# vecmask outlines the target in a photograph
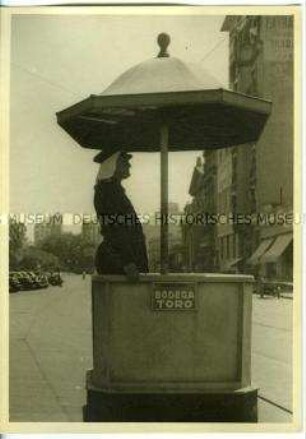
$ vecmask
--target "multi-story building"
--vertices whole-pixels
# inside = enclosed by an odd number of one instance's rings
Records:
[[[217,202],[218,220],[216,230],[216,244],[218,251],[218,266],[220,271],[225,272],[235,272],[239,270],[239,263],[241,260],[241,256],[239,252],[239,235],[236,228],[235,220],[239,207],[240,198],[237,189],[238,172],[237,167],[237,157],[235,153],[232,149],[221,149],[216,152],[217,160]]]
[[[183,250],[182,241],[182,231],[179,219],[181,215],[178,203],[172,202],[168,202],[168,209],[169,220],[168,231],[168,241],[169,271],[180,271],[182,267],[183,258],[182,254]],[[143,230],[146,237],[149,265],[150,272],[158,272],[161,266],[160,261],[160,222],[161,216],[160,211],[157,211],[149,224],[143,224]]]
[[[150,223],[146,223],[142,224],[143,230],[146,240],[147,251],[148,255],[149,269],[152,272],[158,272],[160,268],[160,228],[154,221],[150,221]]]
[[[213,218],[216,213],[217,201],[216,187],[217,177],[217,157],[215,151],[205,151],[202,158],[198,156],[189,189],[189,194],[193,197],[191,202],[185,206],[186,223],[183,228],[183,240],[186,251],[185,252],[184,264],[189,271],[208,272],[216,271],[218,264],[218,259],[215,230],[216,225]]]
[[[231,149],[221,149],[217,151],[203,151],[204,163],[198,158],[190,186],[189,193],[193,198],[191,203],[186,206],[185,211],[196,219],[199,214],[204,218],[203,224],[186,225],[184,229],[184,241],[187,249],[186,256],[188,270],[194,271],[211,271],[234,272],[238,271],[241,258],[239,254],[238,235],[233,219],[237,212],[238,205],[237,180],[237,158]]]
[[[62,234],[63,222],[63,218],[61,214],[55,214],[45,219],[41,222],[34,224],[34,245],[38,245],[45,239],[50,236],[59,236]]]
[[[216,224],[213,217],[217,214],[218,199],[217,190],[216,192],[218,173],[217,175],[218,163],[218,159],[217,152],[213,150],[208,150],[203,152],[204,162],[203,185],[205,205],[205,210],[208,214],[207,223],[205,226],[205,236],[200,246],[206,251],[204,256],[206,261],[204,267],[204,271],[211,272],[218,270],[219,264],[219,252],[218,243],[216,239]]]
[[[203,254],[203,248],[201,247],[201,243],[204,238],[204,226],[196,221],[197,216],[202,214],[204,207],[204,188],[203,184],[204,166],[203,159],[199,156],[196,161],[196,164],[194,168],[189,189],[189,195],[193,197],[191,202],[186,205],[184,209],[184,214],[186,219],[182,227],[182,236],[185,248],[184,259],[184,265],[188,271],[201,271],[201,267],[204,259]]]
[[[102,239],[102,237],[100,233],[100,228],[98,222],[94,221],[90,220],[92,221],[83,221],[82,226],[81,234],[84,241],[91,245],[98,246]]]
[[[283,226],[272,225],[268,218],[292,213],[293,205],[293,16],[264,16],[227,16],[221,30],[229,33],[230,41],[230,81],[232,89],[246,94],[272,100],[273,110],[261,137],[256,145],[238,146],[232,149],[233,195],[232,201],[239,214],[254,213],[256,220],[251,224],[236,224],[234,227],[238,235],[238,252],[243,262],[242,266],[244,270],[252,267],[254,271],[260,271],[263,275],[284,278],[292,278],[292,263],[293,241],[292,228]],[[258,221],[259,213],[263,219]]]
[[[213,162],[214,174],[204,164],[201,175],[197,172],[198,178],[193,177],[190,189],[193,200],[185,209],[189,212],[197,212],[199,203],[203,212],[214,211],[220,216],[216,227],[212,227],[210,236],[203,227],[198,230],[191,228],[184,234],[186,246],[189,251],[188,266],[198,265],[198,260],[208,260],[207,251],[211,254],[217,268],[221,271],[261,272],[264,276],[291,279],[292,275],[293,241],[292,227],[277,223],[279,218],[292,214],[293,206],[293,18],[289,16],[270,16],[227,16],[221,30],[229,33],[230,53],[229,58],[230,88],[241,93],[273,101],[273,110],[260,139],[256,144],[240,145],[224,150],[204,152],[205,161]],[[209,241],[205,253],[200,250],[206,246],[205,239]],[[212,208],[211,202],[215,202],[215,209]],[[214,235],[214,239],[207,238]]]

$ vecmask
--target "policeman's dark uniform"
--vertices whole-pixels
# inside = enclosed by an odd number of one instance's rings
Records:
[[[95,209],[100,222],[101,232],[104,238],[97,251],[95,264],[99,274],[124,274],[124,266],[134,262],[139,272],[144,273],[148,272],[148,263],[145,239],[141,225],[133,206],[126,194],[120,182],[114,179],[98,181],[95,187],[94,204]]]

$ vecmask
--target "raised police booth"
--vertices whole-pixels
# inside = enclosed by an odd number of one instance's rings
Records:
[[[94,367],[87,375],[87,403],[84,409],[84,420],[89,421],[164,421],[257,422],[257,389],[252,387],[250,370],[251,336],[252,277],[243,275],[168,273],[168,224],[166,220],[161,224],[161,273],[142,274],[137,283],[129,283],[125,276],[92,276],[93,361]],[[100,95],[94,95],[57,114],[58,122],[82,147],[112,151],[119,146],[121,150],[136,152],[161,152],[161,216],[166,219],[168,214],[168,152],[223,148],[257,141],[272,108],[270,102],[222,89],[216,81],[204,71],[197,70],[167,53],[170,38],[165,33],[158,36],[160,51],[158,56],[131,68],[117,79]]]
[[[119,421],[257,421],[257,391],[251,387],[250,360],[252,277],[208,274],[149,274],[141,276],[139,283],[128,285],[124,276],[94,276],[92,285],[94,369],[88,375],[87,383],[88,393],[86,416],[88,420]]]

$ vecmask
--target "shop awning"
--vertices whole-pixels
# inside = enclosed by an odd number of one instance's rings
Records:
[[[278,236],[271,247],[268,250],[262,257],[260,261],[262,263],[267,263],[276,262],[278,258],[279,258],[288,246],[292,241],[294,236],[291,233]]]
[[[262,241],[258,247],[249,259],[248,258],[247,264],[250,265],[254,265],[258,264],[259,260],[264,253],[265,253],[272,243],[273,242],[273,238],[269,238],[271,239],[266,239]]]

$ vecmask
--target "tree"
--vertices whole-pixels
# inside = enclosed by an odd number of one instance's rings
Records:
[[[45,271],[52,271],[56,269],[59,265],[59,261],[58,257],[52,254],[37,248],[33,246],[28,246],[24,251],[22,260],[20,264],[24,270],[34,270],[39,269]]]
[[[64,233],[59,236],[55,236],[51,235],[45,238],[40,244],[39,248],[44,251],[52,254],[58,257],[60,267],[65,270],[77,272],[81,272],[84,270],[92,270],[94,262],[95,246],[90,244],[86,241],[83,240],[82,235],[75,235],[71,233]]]
[[[23,250],[26,244],[27,239],[26,238],[26,228],[25,224],[10,218],[9,223],[9,262],[10,270],[17,269],[23,256]]]

